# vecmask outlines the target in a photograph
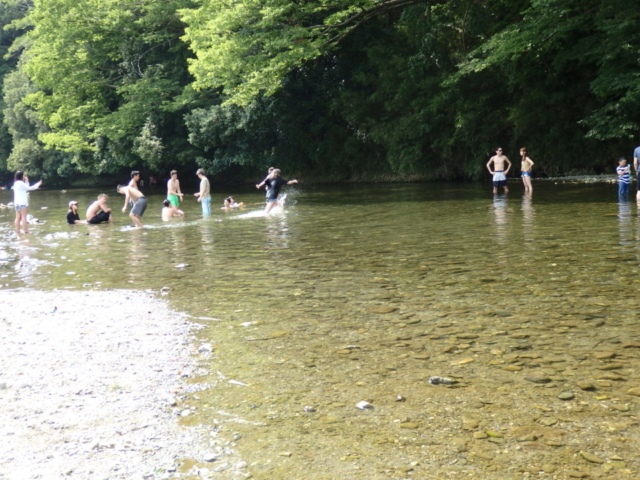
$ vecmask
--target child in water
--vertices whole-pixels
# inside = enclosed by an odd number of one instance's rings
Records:
[[[224,200],[222,209],[226,209],[244,207],[244,203],[240,202],[241,203],[237,203],[234,198],[234,197],[230,196],[224,199]]]
[[[172,205],[169,199],[165,199],[163,203],[164,206],[162,210],[162,219],[166,221],[174,217],[184,216],[184,212],[177,207]]]
[[[267,204],[265,209],[265,213],[268,214],[278,201],[278,196],[281,186],[295,184],[299,182],[296,179],[288,181],[281,178],[281,173],[279,169],[274,169],[268,177],[262,182],[255,187],[260,188],[265,184],[267,188],[266,199]]]

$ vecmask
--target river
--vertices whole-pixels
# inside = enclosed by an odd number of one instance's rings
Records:
[[[635,200],[618,202],[616,185],[534,182],[533,197],[523,197],[521,185],[513,184],[509,195],[492,197],[490,184],[394,184],[288,187],[287,209],[268,217],[261,215],[263,195],[254,189],[213,189],[212,216],[203,219],[193,195],[184,200],[185,219],[161,221],[162,190],[149,190],[143,230],[131,230],[129,218],[120,212],[124,197],[107,191],[117,221],[112,225],[65,225],[68,200],[78,200],[82,213],[100,190],[32,191],[30,213],[46,223],[32,226],[30,236],[13,236],[13,210],[0,210],[0,281],[3,288],[164,290],[173,307],[207,325],[200,334],[214,343],[215,359],[203,366],[207,373],[193,380],[204,385],[191,401],[199,413],[182,421],[210,424],[237,445],[255,478],[521,478],[526,475],[615,472],[615,478],[637,478],[639,396],[629,392],[640,386],[640,335],[637,322],[640,251],[640,222]],[[247,207],[230,211],[217,209],[229,193]],[[454,385],[430,385],[432,375],[453,379]],[[0,202],[11,202],[10,192],[0,192]],[[603,462],[588,460],[579,453],[585,451]],[[360,401],[370,402],[371,408],[355,408]]]

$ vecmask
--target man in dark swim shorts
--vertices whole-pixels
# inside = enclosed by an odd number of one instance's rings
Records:
[[[106,194],[100,194],[97,198],[97,200],[92,203],[87,210],[86,215],[87,223],[92,224],[96,224],[108,222],[113,222],[112,214],[112,210],[108,207],[107,203],[108,197]]]

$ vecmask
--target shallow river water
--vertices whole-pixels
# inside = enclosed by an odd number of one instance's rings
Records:
[[[150,190],[144,230],[129,230],[129,218],[120,212],[124,198],[114,193],[109,202],[115,212],[115,225],[65,225],[68,200],[79,200],[82,213],[98,190],[33,191],[30,213],[47,223],[31,226],[32,235],[18,239],[12,233],[14,212],[0,209],[0,282],[3,288],[168,289],[171,304],[207,325],[200,334],[214,343],[215,358],[192,379],[202,390],[182,400],[199,412],[183,421],[206,424],[220,431],[248,461],[253,478],[293,479],[462,478],[640,478],[638,416],[640,405],[640,337],[637,314],[640,303],[640,220],[635,202],[618,202],[615,184],[575,185],[535,182],[533,198],[524,198],[519,184],[507,196],[492,197],[489,185],[453,184],[289,187],[288,208],[267,218],[260,213],[263,197],[255,190],[213,190],[214,207],[232,193],[248,207],[235,211],[216,210],[205,219],[192,195],[185,201],[186,218],[161,222],[162,192]],[[432,375],[453,379],[453,385],[430,385]],[[0,202],[11,202],[10,192],[0,192]],[[373,408],[355,408],[360,401],[369,402]]]

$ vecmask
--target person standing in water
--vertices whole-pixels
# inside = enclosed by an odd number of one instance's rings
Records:
[[[498,147],[496,150],[496,155],[492,156],[486,165],[487,168],[493,177],[493,194],[498,194],[498,187],[503,187],[504,193],[508,194],[507,180],[506,176],[512,164],[508,158],[504,156],[502,148]],[[507,164],[507,168],[505,170],[505,163]],[[492,172],[491,164],[493,164],[493,170]]]
[[[31,186],[28,184],[28,178],[24,175],[23,171],[18,170],[15,174],[14,179],[14,184],[13,188],[14,192],[14,207],[16,212],[15,223],[15,231],[19,234],[21,233],[20,226],[22,223],[22,228],[25,234],[29,233],[27,225],[27,218],[29,202],[28,192],[38,189],[42,185],[42,180]]]
[[[202,211],[203,215],[208,215],[211,213],[210,206],[211,202],[210,187],[210,183],[208,179],[205,175],[205,171],[201,168],[197,170],[196,174],[200,179],[200,192],[193,194],[198,198],[198,202],[200,202],[202,207]]]
[[[521,175],[523,183],[525,188],[525,192],[532,192],[531,173],[534,162],[528,157],[528,153],[527,148],[524,147],[520,149],[520,154],[522,159],[521,166]]]
[[[630,167],[627,163],[627,159],[624,157],[620,157],[618,163],[619,161],[619,165],[616,169],[616,172],[619,178],[618,183],[619,188],[618,191],[620,197],[627,196],[629,192],[630,180]]]
[[[180,188],[180,184],[178,178],[178,173],[175,169],[170,172],[171,179],[167,183],[167,198],[173,206],[178,207],[183,200],[183,195]]]
[[[640,166],[639,162],[640,160],[640,146],[639,146],[635,148],[633,156],[634,157],[633,162],[634,170],[636,171],[637,179],[637,190],[636,199],[640,204],[640,170],[639,172]]]
[[[132,188],[138,189],[138,182],[140,179],[140,172],[138,171],[132,171],[131,174],[131,179],[127,186],[130,187],[134,187]],[[125,213],[127,208],[127,203],[126,196],[125,198],[125,204],[122,210],[123,213]]]
[[[261,188],[265,184],[267,189],[266,196],[266,207],[265,212],[267,215],[277,203],[279,191],[281,186],[295,184],[299,182],[295,179],[289,181],[285,180],[280,177],[281,173],[279,169],[274,169],[268,177],[264,181],[257,185],[257,188]]]
[[[139,228],[143,227],[141,220],[141,218],[147,206],[147,199],[139,190],[133,187],[118,185],[117,190],[118,193],[125,195],[125,206],[130,199],[133,203],[133,207],[129,215],[134,224]],[[122,210],[126,210],[126,208]]]

